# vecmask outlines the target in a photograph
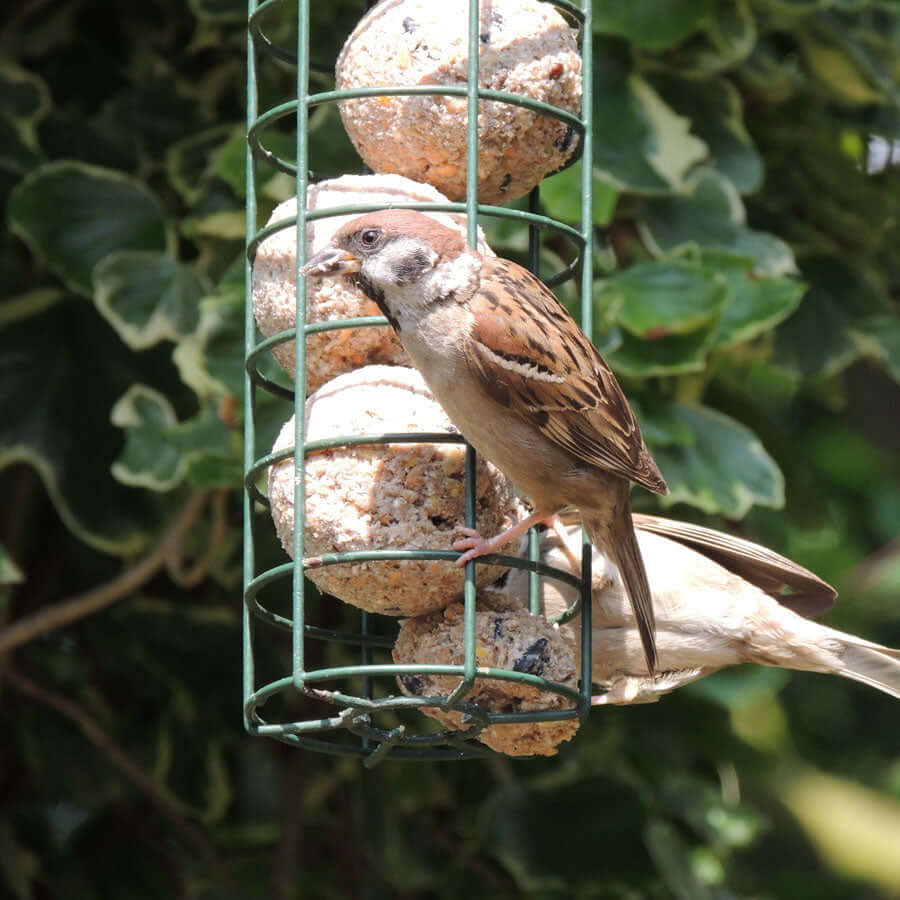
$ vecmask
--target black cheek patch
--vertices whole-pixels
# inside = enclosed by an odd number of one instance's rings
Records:
[[[397,261],[393,270],[394,280],[399,285],[408,284],[418,279],[430,266],[430,261],[426,253],[422,250],[417,250]]]

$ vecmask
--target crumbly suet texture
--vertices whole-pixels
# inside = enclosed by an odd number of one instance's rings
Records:
[[[524,610],[476,611],[476,662],[479,667],[499,668],[533,674],[575,689],[578,682],[575,644],[570,632],[556,628]],[[462,665],[464,661],[464,607],[455,602],[442,611],[402,622],[393,653],[395,664],[441,664]],[[573,737],[581,722],[576,718],[553,722],[528,722],[490,725],[478,734],[477,739],[496,751],[512,756],[555,755],[561,743]],[[572,702],[561,694],[507,680],[479,677],[463,702],[477,704],[487,712],[502,713],[572,708]],[[422,675],[398,676],[398,683],[403,693],[410,696],[448,696],[460,681],[457,676]],[[427,706],[423,712],[449,727],[462,728],[462,713]]]
[[[465,85],[468,65],[468,0],[383,0],[364,17],[347,40],[336,65],[336,82],[338,89],[396,85]],[[465,96],[388,96],[342,101],[340,109],[345,128],[363,159],[375,172],[395,172],[433,185],[454,200],[465,199],[467,104]],[[574,29],[552,5],[534,0],[495,0],[482,4],[479,40],[479,86],[512,93],[550,104],[577,115],[582,105],[581,62]],[[479,103],[479,198],[482,202],[504,203],[525,195],[546,176],[560,168],[577,149],[578,137],[566,122],[497,100]]]
[[[345,447],[312,454],[306,460],[306,556],[354,551],[425,549],[449,550],[465,515],[465,448],[462,444],[417,443]],[[415,370],[401,367],[370,366],[332,380],[306,401],[306,434],[309,441],[350,435],[453,431],[452,425]],[[420,615],[440,608],[462,595],[465,572],[451,561],[371,561],[310,568],[306,574],[322,590],[367,611],[389,615]],[[478,527],[490,535],[513,525],[522,511],[511,482],[494,465],[479,457],[477,468],[476,506]],[[274,524],[285,551],[292,554],[294,527],[294,466],[291,458],[270,468],[268,491]],[[504,570],[497,566],[477,566],[476,579],[479,585],[494,581]],[[283,427],[274,451],[294,445],[294,418]]]
[[[311,393],[338,375],[373,364],[410,365],[409,359],[391,328],[387,326],[335,330],[308,335],[306,349],[307,393]],[[267,238],[258,249],[252,271],[252,299],[255,319],[264,338],[295,327],[296,295],[297,237],[296,226],[288,226]],[[362,176],[348,175],[311,185],[308,190],[308,209],[319,210],[357,203],[391,205],[404,202],[446,203],[448,199],[434,188],[397,175],[383,174]],[[380,314],[378,307],[347,279],[311,276],[307,280],[307,321],[311,323]],[[356,217],[350,215],[313,220],[307,226],[308,256],[325,247],[340,226]],[[295,344],[290,341],[272,349],[276,361],[293,377],[295,370]],[[296,218],[296,197],[277,205],[266,225]],[[466,226],[464,216],[434,213],[433,218],[464,235]],[[493,255],[482,238],[479,243],[479,252]]]

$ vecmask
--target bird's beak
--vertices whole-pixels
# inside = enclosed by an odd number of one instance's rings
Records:
[[[312,275],[325,276],[347,275],[358,272],[360,268],[361,258],[346,250],[332,247],[326,247],[311,257],[298,273],[302,276],[308,276]]]

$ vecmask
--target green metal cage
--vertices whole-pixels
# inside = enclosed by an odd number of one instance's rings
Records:
[[[402,208],[465,213],[469,243],[475,246],[479,216],[511,220],[529,232],[529,266],[536,274],[543,232],[565,235],[577,247],[574,262],[545,281],[552,286],[573,278],[580,286],[582,327],[590,335],[592,310],[591,135],[591,0],[549,0],[578,29],[582,60],[583,96],[581,116],[518,95],[478,88],[479,42],[479,0],[469,0],[467,85],[448,86],[384,87],[310,93],[310,0],[281,0],[248,0],[247,86],[247,206],[244,550],[243,687],[246,730],[311,750],[359,757],[370,766],[385,758],[456,759],[493,753],[475,738],[489,724],[585,718],[591,702],[590,552],[585,544],[581,576],[538,563],[538,534],[531,533],[529,560],[498,554],[467,563],[464,593],[464,665],[378,664],[374,659],[392,648],[397,621],[345,607],[347,616],[356,616],[358,623],[338,630],[308,621],[311,587],[304,577],[305,455],[324,448],[364,443],[463,442],[457,434],[383,434],[308,443],[303,432],[306,388],[305,339],[314,331],[387,325],[382,316],[307,323],[305,281],[297,276],[297,327],[260,341],[251,305],[251,269],[257,246],[275,231],[296,227],[298,269],[306,261],[306,222],[316,218],[367,212],[377,207],[362,204],[307,212],[305,200],[308,184],[319,176],[311,172],[306,128],[312,107],[357,97],[427,93],[466,96],[468,119],[466,202],[396,204]],[[580,136],[579,149],[568,164],[581,157],[581,222],[577,229],[541,214],[539,187],[529,194],[528,211],[477,203],[477,119],[479,99],[520,105],[566,122]],[[539,612],[539,578],[552,577],[579,587],[579,599],[558,620],[582,616],[579,690],[528,673],[476,665],[475,567],[486,562],[529,570],[531,612]],[[272,527],[271,519],[258,513],[269,502],[258,486],[270,465],[293,454],[296,474],[293,561],[260,571],[257,560],[258,530]],[[476,680],[483,678],[514,680],[570,699],[572,708],[514,713],[493,713],[465,700]],[[297,218],[258,228],[259,167],[264,165],[296,178]],[[257,426],[260,391],[283,398],[287,420],[293,403],[296,427],[293,449],[259,456]],[[260,111],[259,78],[262,64],[296,68],[296,98]],[[449,697],[410,697],[397,694],[397,675],[456,675],[460,681]],[[331,554],[321,558],[322,565],[373,560],[455,560],[458,554],[448,549]],[[294,391],[264,375],[260,362],[278,343],[295,342]],[[295,120],[296,162],[266,149],[261,136],[276,123]],[[260,678],[259,670],[273,668],[263,637],[291,634],[290,671]],[[465,524],[475,528],[475,452],[469,445],[466,452]],[[267,25],[286,15],[296,15],[296,50],[268,37]],[[463,714],[460,730],[435,730],[436,723],[422,714],[422,707],[453,709]],[[318,666],[323,646],[337,647],[359,659],[351,664]],[[373,4],[360,2],[360,16]]]

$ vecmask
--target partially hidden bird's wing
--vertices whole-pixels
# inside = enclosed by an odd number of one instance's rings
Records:
[[[751,583],[800,615],[811,619],[820,616],[833,606],[837,594],[836,590],[809,570],[774,552],[753,542],[694,524],[641,514],[633,514],[632,519],[636,528],[657,534],[683,544],[701,553],[728,570]]]
[[[608,365],[549,289],[532,273],[511,261],[487,257],[482,268],[481,284],[468,303],[475,319],[469,351],[469,365],[491,397],[530,420],[549,438],[586,462],[617,473],[658,493],[668,492],[663,479],[645,446],[640,430],[624,395]]]

